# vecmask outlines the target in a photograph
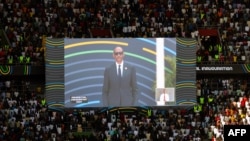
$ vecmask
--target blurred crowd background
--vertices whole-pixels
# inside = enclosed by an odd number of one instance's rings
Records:
[[[45,38],[101,38],[132,37],[160,37],[193,38],[197,39],[197,64],[249,64],[250,58],[250,30],[250,0],[245,0],[0,0],[0,65],[20,65],[24,64],[35,65],[44,65]],[[94,109],[86,110],[82,109],[58,110],[49,110],[41,90],[32,88],[33,82],[28,79],[0,79],[0,86],[0,141],[14,140],[27,141],[80,141],[85,140],[92,141],[96,140],[105,141],[190,141],[202,141],[223,140],[223,125],[227,124],[240,125],[250,124],[249,95],[249,77],[226,77],[217,78],[197,78],[197,104],[191,110],[184,107],[163,109],[147,109],[147,114],[142,114],[136,110],[130,114],[117,110],[103,112]]]

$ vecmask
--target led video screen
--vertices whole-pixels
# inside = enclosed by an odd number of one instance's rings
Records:
[[[86,39],[64,39],[64,107],[90,107],[135,106],[157,106],[172,105],[176,103],[176,81],[177,77],[176,72],[177,66],[176,62],[177,55],[175,38],[102,38]],[[121,80],[116,79],[117,75],[114,66],[116,57],[114,49],[116,47],[121,47],[123,50],[123,74]],[[135,92],[131,85],[137,85]],[[110,102],[104,102],[107,98]],[[160,98],[161,94],[165,98]],[[107,81],[106,78],[110,78]],[[119,53],[116,55],[120,56]]]

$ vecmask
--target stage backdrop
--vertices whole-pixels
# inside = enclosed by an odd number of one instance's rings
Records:
[[[115,46],[120,46],[124,48],[125,54],[125,61],[136,67],[137,74],[137,80],[139,91],[137,106],[175,106],[179,105],[192,104],[196,102],[196,89],[195,85],[196,77],[196,62],[195,49],[197,43],[194,39],[176,38],[103,38],[89,39],[47,39],[46,44],[46,96],[48,103],[52,106],[79,107],[102,107],[102,89],[104,68],[114,62],[112,55],[113,50]],[[163,104],[157,104],[158,97],[156,91],[160,89],[171,89],[171,99]]]

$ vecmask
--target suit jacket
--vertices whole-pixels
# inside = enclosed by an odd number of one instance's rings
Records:
[[[102,92],[103,94],[103,106],[134,106],[136,101],[137,101],[137,86],[136,73],[136,69],[132,66],[124,62],[123,67],[123,71],[122,78],[117,77],[117,70],[116,65],[115,63],[105,69],[104,74],[104,79]]]

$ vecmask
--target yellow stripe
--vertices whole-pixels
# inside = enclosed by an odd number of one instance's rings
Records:
[[[123,42],[109,41],[89,41],[87,42],[83,42],[67,45],[63,47],[66,49],[71,48],[79,46],[91,45],[96,44],[113,44],[117,45],[128,46],[128,43]]]
[[[64,60],[56,60],[46,59],[46,61],[53,62],[64,62]]]
[[[0,69],[0,73],[4,75],[5,75],[9,74],[11,70],[10,66],[4,66],[9,68],[6,68],[9,70],[5,73],[1,70],[3,69]],[[2,68],[2,67],[1,66],[1,68]]]
[[[156,52],[147,48],[146,49],[144,46],[143,51],[145,51],[154,55],[156,55]]]
[[[189,62],[187,61],[183,61],[180,63],[187,64],[193,64],[197,62],[195,61]]]
[[[64,87],[64,85],[50,85],[46,86],[46,88],[55,87]]]
[[[49,64],[56,65],[60,64],[64,64],[64,62],[59,63],[49,62]]]
[[[49,107],[56,106],[60,106],[64,107],[64,104],[50,104]]]
[[[192,86],[197,84],[193,83],[189,82],[191,83],[184,83],[176,84],[176,86],[188,85],[192,85]]]
[[[147,48],[144,47],[143,50],[144,51],[154,55],[156,55],[156,52]],[[165,55],[164,59],[167,60],[167,57]]]
[[[178,61],[187,61],[187,59],[178,58],[175,59]],[[190,61],[196,62],[196,59],[188,59]]]

